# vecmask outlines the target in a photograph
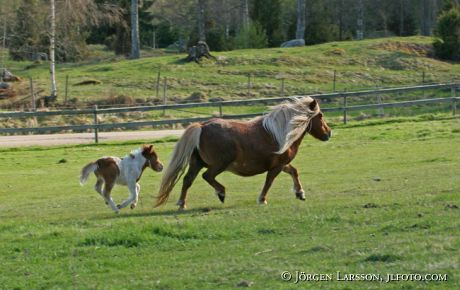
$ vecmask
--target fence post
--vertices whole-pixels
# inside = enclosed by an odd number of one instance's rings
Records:
[[[280,96],[283,97],[284,97],[285,81],[283,77],[281,80],[281,85]]]
[[[336,75],[337,71],[335,70],[334,69],[333,82],[333,92],[337,91],[336,90]]]
[[[95,124],[94,130],[94,134],[95,142],[97,145],[98,141],[98,121],[97,114],[98,106],[96,105],[94,105],[94,126]]]
[[[453,116],[456,116],[456,88],[457,87],[453,86],[451,88],[452,105],[452,110]]]
[[[347,97],[345,94],[343,97],[343,120],[344,124],[347,124]]]
[[[219,102],[219,115],[222,119],[223,114],[222,109],[222,104],[223,103]]]
[[[167,79],[165,76],[163,86],[163,104],[165,107],[166,103],[166,99],[167,83]],[[165,110],[167,109],[163,108],[163,117],[165,114]]]
[[[68,100],[68,83],[69,77],[70,76],[66,75],[65,86],[65,95],[64,104],[66,107]]]
[[[160,97],[159,96],[159,92],[160,80],[161,68],[158,69],[157,77],[156,92],[156,98]]]
[[[30,86],[31,102],[32,111],[36,111],[36,103],[34,91],[33,86],[33,82],[32,77],[29,77]]]
[[[251,81],[251,74],[248,74],[248,79],[247,88],[247,92],[248,96],[250,95]]]

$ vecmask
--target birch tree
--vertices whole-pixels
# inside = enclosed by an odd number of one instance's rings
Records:
[[[57,96],[56,78],[55,67],[55,43],[56,27],[56,23],[55,0],[50,0],[50,31],[49,35],[50,41],[49,53],[50,65],[51,91],[50,95],[51,99],[55,99]]]
[[[138,0],[131,0],[131,57],[132,59],[136,59],[140,58],[140,48],[139,29],[139,25],[138,4]]]
[[[305,19],[305,11],[306,7],[305,4],[305,0],[297,0],[297,22],[296,35],[296,39],[304,39],[305,29],[306,24]]]

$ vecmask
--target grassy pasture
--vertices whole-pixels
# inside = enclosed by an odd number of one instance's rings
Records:
[[[459,164],[460,120],[447,117],[431,121],[420,118],[360,122],[334,126],[334,135],[330,142],[322,143],[307,136],[294,163],[301,173],[301,180],[307,192],[307,202],[297,201],[291,191],[292,183],[288,175],[280,174],[269,193],[268,206],[258,206],[255,202],[265,176],[244,178],[225,173],[217,177],[227,188],[227,202],[221,205],[211,188],[199,177],[190,190],[188,212],[178,213],[174,204],[178,196],[179,185],[166,206],[159,209],[152,208],[160,175],[151,171],[145,173],[141,182],[141,202],[135,210],[126,209],[118,215],[113,214],[93,190],[94,176],[83,188],[78,185],[78,172],[86,162],[104,155],[123,155],[146,141],[79,146],[0,149],[0,288],[11,289],[216,289],[250,285],[255,289],[457,289],[460,285],[460,208]],[[337,271],[343,273],[368,273],[381,274],[385,280],[387,273],[448,274],[447,282],[353,282],[335,281]],[[280,276],[283,271],[332,274],[334,281],[295,283],[283,281]],[[160,155],[166,162],[175,143],[171,139],[154,143]],[[116,202],[127,196],[125,188],[117,187],[114,194]]]
[[[336,42],[317,45],[285,49],[277,48],[238,50],[226,52],[213,52],[218,61],[204,60],[201,65],[183,62],[184,54],[161,54],[136,60],[128,60],[103,53],[99,46],[93,47],[94,52],[98,54],[93,61],[78,63],[58,63],[56,67],[59,102],[63,102],[66,75],[69,76],[69,98],[75,98],[81,103],[123,95],[148,101],[155,97],[157,72],[161,69],[161,76],[168,79],[167,98],[183,99],[195,92],[202,92],[213,98],[236,99],[280,96],[281,79],[285,80],[285,95],[307,94],[332,91],[333,85],[334,71],[336,71],[336,90],[353,91],[378,87],[403,86],[421,84],[425,72],[425,83],[459,81],[460,64],[447,62],[430,57],[432,37],[396,37],[391,38]],[[8,60],[6,65],[14,74],[27,79],[16,87],[19,97],[26,97],[29,93],[27,77],[33,77],[35,91],[44,91],[39,95],[46,95],[49,90],[49,63],[34,64],[29,61],[17,62]],[[96,80],[102,83],[94,85],[76,85],[87,80]],[[248,74],[251,74],[251,93],[247,93]],[[162,87],[158,97],[162,99]]]

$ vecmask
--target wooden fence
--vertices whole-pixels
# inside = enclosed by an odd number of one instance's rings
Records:
[[[147,126],[154,126],[178,124],[185,124],[207,120],[211,117],[201,117],[161,120],[133,122],[107,123],[98,123],[98,114],[107,114],[154,111],[170,109],[179,110],[188,108],[209,107],[217,107],[219,110],[219,118],[238,119],[255,117],[261,114],[250,114],[228,115],[223,115],[223,107],[230,106],[240,106],[262,104],[266,105],[278,103],[290,97],[279,97],[277,98],[254,99],[235,101],[227,101],[203,103],[195,103],[149,106],[99,109],[96,106],[92,109],[51,111],[45,112],[0,112],[0,118],[24,118],[50,116],[77,115],[93,115],[93,124],[40,127],[12,128],[0,128],[0,134],[33,133],[40,133],[66,131],[93,130],[95,134],[95,142],[98,143],[98,130],[109,130],[117,128],[137,128]],[[389,107],[402,107],[433,103],[451,103],[453,115],[456,115],[456,103],[460,98],[456,96],[456,90],[460,88],[460,84],[456,83],[448,83],[395,88],[390,88],[352,92],[340,92],[310,95],[311,97],[319,99],[342,99],[341,106],[326,108],[322,108],[323,111],[336,111],[343,112],[343,120],[346,124],[348,117],[347,115],[349,111],[377,108],[381,109]],[[435,89],[450,89],[450,97],[441,98],[423,99],[399,102],[358,105],[348,106],[348,98],[357,96],[364,97],[392,93],[399,93],[430,90]]]

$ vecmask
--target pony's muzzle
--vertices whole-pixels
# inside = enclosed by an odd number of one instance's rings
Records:
[[[332,136],[332,130],[330,130],[325,134],[323,136],[322,141],[328,141]]]
[[[158,163],[152,168],[157,172],[162,172],[163,168],[163,164],[162,163]]]

